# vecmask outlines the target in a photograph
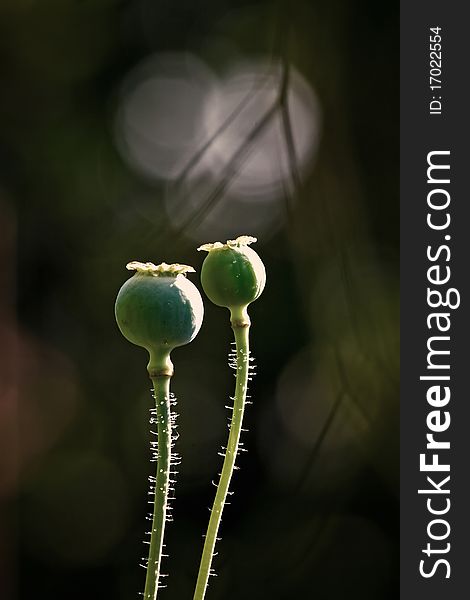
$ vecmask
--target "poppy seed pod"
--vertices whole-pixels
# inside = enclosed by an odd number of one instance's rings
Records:
[[[185,277],[187,272],[195,272],[192,267],[177,264],[169,265],[163,263],[157,266],[151,263],[142,263],[135,261],[127,264],[127,269],[136,271],[134,275],[123,284],[116,299],[115,310],[116,321],[123,335],[131,342],[148,350],[151,358],[148,367],[151,377],[159,374],[171,376],[173,371],[169,355],[174,348],[189,343],[197,334],[201,326],[203,317],[203,305],[201,296],[195,285]]]
[[[240,449],[240,440],[245,409],[250,371],[252,371],[252,359],[249,346],[250,319],[247,310],[248,305],[260,296],[265,286],[266,280],[265,268],[258,254],[248,246],[257,239],[249,236],[241,236],[234,240],[230,240],[225,244],[218,243],[202,245],[199,249],[209,252],[202,265],[201,280],[205,292],[213,304],[230,309],[230,319],[235,341],[235,350],[231,357],[230,365],[236,370],[236,378],[229,437],[225,449],[224,460],[208,525],[193,600],[204,600],[212,569],[211,565],[217,540],[223,510],[228,494],[237,456]]]
[[[209,252],[203,263],[201,274],[201,282],[204,290],[209,299],[216,305],[228,308],[232,315],[232,324],[237,323],[241,325],[248,323],[247,306],[260,296],[265,286],[266,278],[266,273],[264,265],[257,253],[249,245],[256,242],[256,238],[248,236],[241,236],[234,240],[230,240],[223,244],[219,242],[203,245],[197,249]]]

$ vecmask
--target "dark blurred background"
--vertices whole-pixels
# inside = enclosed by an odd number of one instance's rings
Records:
[[[195,250],[198,244],[253,234],[269,275],[265,292],[252,307],[252,343],[258,371],[251,388],[253,402],[246,414],[245,448],[232,487],[235,492],[226,510],[207,600],[255,599],[384,600],[398,598],[398,3],[367,0],[216,1],[166,0],[0,0],[0,507],[0,597],[10,600],[53,598],[129,600],[143,591],[147,497],[150,463],[148,418],[151,398],[144,351],[125,342],[114,323],[113,304],[130,260],[189,263],[199,271],[204,257]],[[169,600],[191,599],[221,456],[217,454],[227,437],[228,399],[235,383],[227,363],[231,334],[227,313],[206,301],[205,323],[194,343],[173,352],[180,435],[176,449],[182,456],[173,506],[175,521],[167,527],[167,587],[160,596]]]

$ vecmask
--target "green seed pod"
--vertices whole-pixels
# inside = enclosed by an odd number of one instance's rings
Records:
[[[127,264],[127,269],[136,271],[134,275],[126,281],[119,291],[115,305],[116,321],[123,335],[131,342],[146,349],[150,356],[148,371],[153,384],[155,407],[152,413],[152,422],[156,424],[158,440],[157,467],[152,491],[154,508],[150,537],[144,598],[150,600],[156,600],[159,587],[161,563],[168,504],[168,493],[171,483],[170,476],[172,461],[172,429],[175,416],[171,412],[170,380],[173,373],[173,366],[170,359],[170,352],[176,347],[189,343],[197,334],[201,326],[203,317],[203,304],[199,291],[186,277],[186,272],[195,272],[192,267],[177,264],[169,265],[163,263],[157,266],[151,263],[134,262]]]
[[[203,317],[203,305],[201,296],[195,285],[185,277],[187,272],[195,272],[192,267],[177,264],[169,265],[163,263],[157,266],[151,263],[142,263],[135,261],[127,264],[127,269],[136,271],[134,275],[123,284],[116,299],[115,310],[116,321],[122,333],[130,342],[147,349],[150,355],[150,361],[148,367],[151,377],[159,374],[171,376],[173,370],[169,355],[174,348],[189,343],[197,334],[201,326]]]
[[[265,286],[266,278],[266,273],[264,265],[257,253],[248,245],[256,241],[256,238],[248,236],[241,236],[234,240],[230,240],[225,244],[218,242],[201,246],[197,249],[207,251],[208,255],[204,261],[201,273],[201,282],[204,290],[209,299],[216,305],[227,308],[231,311],[232,319],[232,324],[237,323],[242,325],[249,322],[246,307],[260,296]]]
[[[230,318],[235,340],[234,367],[236,371],[236,381],[229,437],[227,442],[224,460],[207,529],[193,600],[204,600],[211,571],[211,565],[218,536],[218,532],[239,449],[251,364],[249,341],[250,321],[247,311],[248,305],[259,297],[265,287],[266,277],[265,268],[258,254],[247,246],[257,239],[247,236],[240,236],[235,240],[231,240],[224,244],[218,242],[201,246],[199,250],[209,251],[202,266],[201,280],[205,292],[212,302],[230,310]]]

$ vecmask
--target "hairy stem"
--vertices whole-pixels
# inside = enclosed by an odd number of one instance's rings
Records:
[[[154,506],[146,579],[144,595],[144,600],[153,600],[157,598],[163,542],[167,508],[170,472],[171,450],[171,429],[170,406],[170,375],[160,375],[151,378],[153,383],[156,406],[156,415],[158,427],[157,431],[158,437],[158,455],[155,485]]]
[[[196,587],[193,600],[203,600],[204,598],[210,574],[213,554],[218,535],[218,531],[238,451],[247,391],[249,368],[249,323],[238,323],[232,319],[232,327],[235,335],[236,349],[236,386],[233,411],[228,442],[224,461],[214,503],[212,508],[204,545]]]

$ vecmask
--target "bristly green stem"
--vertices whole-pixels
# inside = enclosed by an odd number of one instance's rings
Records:
[[[156,408],[158,443],[158,454],[154,501],[154,512],[153,516],[144,595],[144,600],[156,600],[158,591],[162,551],[167,509],[171,456],[171,425],[170,402],[170,375],[159,375],[152,378]]]
[[[220,522],[237,456],[241,431],[246,400],[249,370],[249,322],[248,317],[242,321],[234,319],[232,313],[232,327],[234,332],[236,345],[236,386],[230,432],[224,461],[206,535],[194,597],[194,600],[203,600],[205,595],[211,568],[212,559],[217,538]]]

